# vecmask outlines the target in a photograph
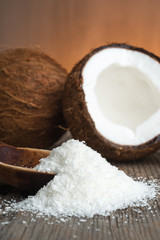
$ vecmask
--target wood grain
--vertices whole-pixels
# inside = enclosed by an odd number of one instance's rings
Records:
[[[145,48],[150,51],[154,52],[155,54],[160,55],[160,1],[158,0],[106,0],[60,0],[62,1],[56,0],[16,0],[12,1],[8,0],[0,0],[0,51],[8,48],[20,46],[33,47],[39,46],[47,53],[53,57],[70,71],[74,64],[82,58],[87,52],[96,47],[107,43],[116,42],[125,42]]]
[[[82,240],[91,239],[95,240],[100,239],[104,240],[108,239],[111,240],[120,239],[127,240],[131,239],[136,240],[159,240],[160,232],[160,210],[159,199],[156,200],[158,201],[151,205],[151,209],[143,208],[139,210],[129,208],[123,211],[118,210],[116,213],[112,213],[109,217],[96,216],[90,219],[85,219],[85,223],[76,218],[72,218],[67,222],[62,223],[57,222],[55,218],[51,217],[48,219],[40,218],[33,222],[33,214],[30,213],[22,215],[22,213],[12,213],[8,216],[1,213],[0,218],[0,240],[27,240],[31,239],[38,240],[45,240],[43,239],[52,240],[73,239]],[[133,177],[138,177],[142,176],[148,179],[152,178],[159,179],[160,175],[160,152],[144,159],[128,163],[116,163],[117,166]],[[1,201],[10,199],[14,196],[17,201],[26,197],[16,190],[5,185],[1,185],[0,195]],[[9,222],[9,224],[3,225],[4,222]],[[26,223],[22,222],[26,220]]]

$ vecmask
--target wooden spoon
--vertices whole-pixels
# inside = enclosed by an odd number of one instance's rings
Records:
[[[38,164],[40,159],[48,156],[50,152],[49,150],[45,150],[28,148],[19,148],[8,145],[1,142],[0,143],[0,182],[2,182],[10,185],[22,190],[30,192],[35,192],[38,190],[50,181],[55,175],[55,174],[40,172],[37,171],[31,168],[35,167]]]

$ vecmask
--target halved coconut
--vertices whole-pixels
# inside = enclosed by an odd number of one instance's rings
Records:
[[[103,46],[94,50],[83,58],[73,69],[69,75],[65,86],[64,109],[64,115],[70,130],[74,138],[86,141],[87,144],[99,152],[105,157],[109,159],[120,160],[127,160],[140,158],[160,148],[160,60],[157,56],[143,49],[123,44],[110,44],[112,45]]]

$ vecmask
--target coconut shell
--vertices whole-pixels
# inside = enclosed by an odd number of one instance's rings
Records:
[[[67,81],[65,85],[64,100],[63,104],[64,114],[68,127],[72,134],[74,138],[85,141],[87,145],[91,147],[95,150],[102,154],[103,157],[107,158],[107,160],[125,161],[138,159],[155,151],[160,149],[160,134],[146,143],[134,146],[132,145],[123,145],[117,144],[105,138],[96,130],[94,122],[91,117],[88,111],[85,101],[85,96],[82,85],[83,85],[83,79],[82,74],[83,68],[92,55],[106,48],[116,47],[121,48],[142,52],[148,55],[153,58],[157,61],[160,62],[159,58],[153,54],[141,48],[131,46],[124,44],[113,44],[109,45],[103,46],[94,50],[87,55],[76,65],[68,76]]]
[[[24,147],[47,148],[51,146],[65,132],[59,128],[60,125],[64,126],[64,120],[62,112],[62,97],[67,74],[67,72],[55,61],[45,54],[38,50],[30,49],[15,49],[0,53],[0,140],[14,146]]]

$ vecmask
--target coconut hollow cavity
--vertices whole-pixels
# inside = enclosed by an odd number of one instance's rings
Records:
[[[69,76],[65,87],[64,108],[64,115],[68,125],[74,138],[85,141],[90,146],[101,153],[105,157],[111,160],[128,160],[140,158],[160,148],[160,120],[160,59],[153,54],[143,49],[123,44],[112,44],[97,48],[83,58],[73,69]]]

